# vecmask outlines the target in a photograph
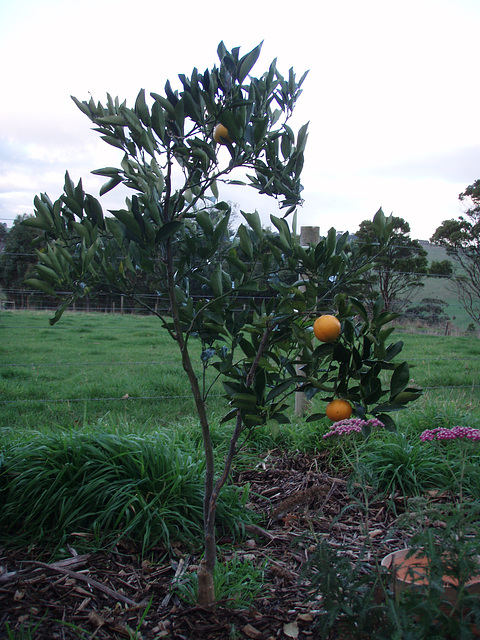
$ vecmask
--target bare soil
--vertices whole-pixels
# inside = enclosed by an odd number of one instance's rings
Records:
[[[315,619],[321,602],[308,600],[309,583],[301,578],[301,569],[319,540],[326,540],[331,546],[342,547],[354,562],[365,543],[365,515],[353,505],[346,478],[327,468],[323,456],[293,455],[271,455],[253,469],[239,472],[234,480],[238,485],[251,484],[251,508],[261,515],[260,525],[248,528],[246,538],[232,547],[227,540],[219,540],[220,562],[234,554],[253,564],[268,559],[268,569],[263,591],[249,610],[237,610],[225,601],[210,609],[184,605],[171,591],[172,580],[184,572],[195,571],[199,558],[190,550],[180,547],[155,549],[142,559],[137,550],[123,542],[109,552],[78,554],[74,547],[80,548],[80,537],[72,535],[69,557],[55,562],[37,547],[27,550],[0,549],[0,638],[22,638],[71,640],[81,638],[113,639],[134,638],[147,640],[165,638],[180,640],[246,638],[265,640],[292,638],[315,638]],[[368,517],[369,534],[379,557],[405,545],[405,534],[395,529],[395,517],[382,501],[369,504]]]

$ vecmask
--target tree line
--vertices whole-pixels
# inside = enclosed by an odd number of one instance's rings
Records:
[[[357,231],[350,236],[350,241],[364,246],[367,253],[374,262],[374,268],[349,286],[348,293],[362,299],[367,308],[372,308],[379,296],[383,298],[386,311],[400,312],[412,319],[418,319],[430,325],[444,324],[448,319],[445,309],[446,301],[434,298],[423,298],[420,303],[412,304],[412,295],[424,286],[425,276],[446,277],[446,285],[454,289],[460,301],[474,323],[480,324],[480,179],[460,193],[459,199],[467,204],[465,215],[457,219],[446,220],[437,229],[429,241],[433,244],[444,247],[450,259],[429,261],[427,252],[419,241],[410,237],[410,224],[401,217],[392,216],[392,242],[379,253],[373,220],[363,220]],[[25,214],[15,219],[10,229],[4,224],[0,224],[0,247],[4,248],[0,255],[0,286],[3,291],[3,298],[22,307],[25,303],[25,281],[33,276],[38,265],[38,258],[33,248],[43,251],[45,247],[45,239],[40,231],[27,224],[33,216]],[[112,306],[121,294],[112,287],[106,287],[102,297],[88,299],[88,308],[94,310],[99,307]],[[155,294],[153,285],[147,276],[141,285],[145,296]],[[201,296],[208,294],[208,285],[198,285],[198,291],[191,294]],[[197,228],[195,242],[201,246],[202,238]],[[225,232],[222,242],[228,247],[229,233]],[[34,304],[41,294],[35,292],[30,302]],[[127,301],[125,307],[131,309],[135,308],[134,303]],[[275,295],[271,289],[267,294]]]

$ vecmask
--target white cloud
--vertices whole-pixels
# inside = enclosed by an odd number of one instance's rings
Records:
[[[63,0],[8,0],[0,5],[0,55],[7,63],[2,66],[3,101],[0,106],[0,168],[0,217],[9,219],[30,209],[35,194],[46,191],[55,199],[61,191],[66,168],[76,182],[81,177],[87,190],[97,193],[103,179],[90,175],[90,170],[119,162],[119,153],[98,140],[87,118],[77,110],[69,95],[104,101],[106,92],[132,103],[139,89],[161,92],[167,77],[178,87],[177,73],[189,73],[195,65],[200,71],[217,63],[216,48],[222,36],[228,48],[239,45],[244,53],[264,39],[259,71],[275,57],[282,72],[293,66],[298,75],[310,69],[294,119],[294,128],[310,120],[310,133],[303,178],[305,204],[299,215],[299,223],[354,229],[364,219],[372,216],[380,205],[409,221],[414,237],[429,237],[443,219],[459,215],[458,193],[480,175],[480,130],[478,123],[477,45],[480,28],[480,6],[476,0],[344,0],[337,2],[321,0],[314,7],[305,0],[256,3],[254,12],[225,8],[222,13],[204,10],[191,0],[178,5],[150,0],[106,0],[102,2]],[[275,203],[252,192],[232,190],[243,209],[258,207],[267,221],[269,213],[280,214]]]

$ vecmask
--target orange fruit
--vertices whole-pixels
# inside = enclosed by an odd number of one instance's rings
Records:
[[[232,141],[229,135],[228,130],[224,125],[220,123],[214,129],[213,133],[213,137],[214,141],[218,144],[225,144]]]
[[[339,336],[341,332],[341,323],[335,316],[329,315],[323,315],[315,320],[313,327],[314,334],[317,339],[323,342],[327,342],[327,343],[335,341]]]
[[[328,418],[335,422],[346,419],[350,418],[352,412],[352,408],[351,404],[347,401],[342,399],[334,399],[327,405],[326,410],[326,414]]]

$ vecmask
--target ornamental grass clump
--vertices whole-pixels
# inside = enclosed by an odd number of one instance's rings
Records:
[[[183,451],[170,439],[159,434],[145,436],[99,433],[91,434],[74,433],[63,435],[37,437],[26,443],[13,444],[4,450],[0,468],[0,542],[13,544],[45,544],[52,548],[65,544],[72,535],[88,540],[91,546],[103,547],[113,545],[123,538],[134,543],[145,552],[157,545],[169,546],[178,540],[196,549],[203,533],[203,493],[201,480],[204,464],[202,460],[192,455],[187,445]],[[242,536],[244,524],[252,522],[250,513],[245,507],[249,490],[239,491],[231,485],[223,493],[216,512],[216,525],[219,531],[234,536]]]

